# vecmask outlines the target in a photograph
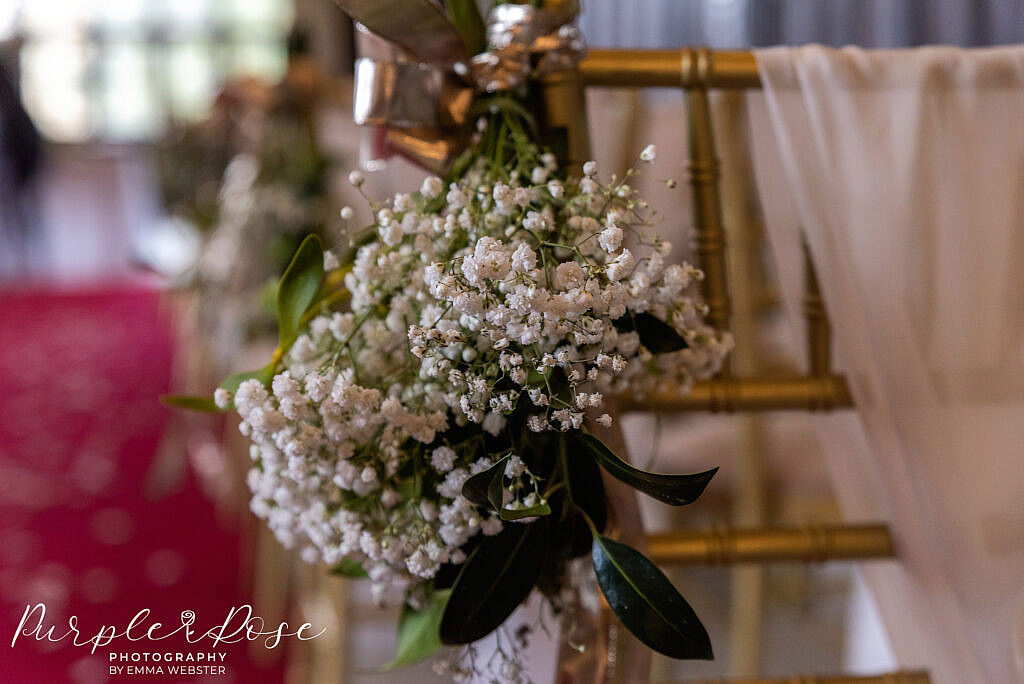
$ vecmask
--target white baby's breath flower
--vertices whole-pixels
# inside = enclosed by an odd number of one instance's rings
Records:
[[[534,432],[543,432],[549,429],[548,421],[542,415],[531,415],[527,420],[527,427]]]
[[[365,175],[361,171],[357,170],[352,170],[348,175],[348,180],[350,184],[357,188],[361,187],[365,181]]]
[[[581,287],[584,283],[585,275],[582,268],[576,262],[565,262],[558,265],[556,269],[556,286],[563,289],[568,289]]]
[[[635,262],[633,255],[629,249],[624,249],[621,253],[612,263],[608,265],[607,272],[608,279],[614,282],[621,280],[632,272]]]
[[[649,163],[653,162],[656,158],[656,146],[653,144],[648,144],[639,155],[640,160]]]
[[[615,225],[608,227],[599,234],[599,244],[602,249],[609,253],[617,251],[621,245],[623,237],[623,233],[622,229]]]
[[[346,221],[353,219],[354,213],[352,207],[348,206],[343,206],[339,212],[340,218]]]
[[[589,177],[595,175],[597,172],[597,163],[592,160],[584,163],[583,168],[583,172],[585,176]]]
[[[232,398],[231,392],[224,388],[217,388],[214,393],[214,401],[217,407],[221,409],[227,409],[231,406]]]
[[[456,458],[456,453],[449,447],[443,446],[435,449],[431,453],[431,464],[439,473],[447,473],[452,469]]]
[[[393,199],[393,205],[396,211],[401,212],[408,212],[412,207],[412,197],[407,193],[397,193]]]
[[[440,195],[443,189],[443,182],[439,177],[431,175],[424,179],[419,192],[427,199],[432,199]]]

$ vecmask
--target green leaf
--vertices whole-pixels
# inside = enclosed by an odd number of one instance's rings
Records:
[[[580,510],[590,519],[599,532],[603,532],[608,522],[607,501],[601,470],[593,456],[584,443],[579,442],[581,432],[560,433],[567,442],[568,451],[565,462],[568,469],[568,485],[576,508],[570,508],[563,521],[557,528],[555,533],[558,538],[552,545],[553,551],[567,558],[576,558],[591,553],[592,539],[590,528]]]
[[[712,647],[706,630],[693,610],[662,572],[640,553],[626,545],[601,535],[595,535],[592,552],[594,566],[599,584],[610,606],[625,626],[641,641],[651,648],[669,657],[680,659],[713,659]]]
[[[309,235],[302,242],[281,279],[278,290],[277,305],[280,347],[285,348],[297,335],[301,319],[314,300],[324,275],[323,258],[323,245],[317,235]]]
[[[546,516],[551,514],[551,509],[547,502],[546,502],[529,507],[520,509],[512,509],[503,507],[499,511],[500,518],[505,521],[514,521],[532,517]]]
[[[530,367],[527,373],[527,378],[526,385],[532,387],[543,385],[547,379],[551,376],[553,368],[544,368],[543,372],[539,371],[532,367]]]
[[[386,671],[412,665],[436,653],[443,646],[440,635],[440,627],[442,618],[452,590],[440,590],[434,592],[430,599],[430,603],[422,610],[415,610],[406,604],[403,608],[399,621],[396,655],[394,659],[381,669]]]
[[[275,317],[276,311],[279,283],[279,278],[273,277],[269,277],[264,285],[261,289],[259,295],[260,311],[268,317]]]
[[[448,0],[447,5],[452,22],[463,41],[470,56],[482,53],[486,48],[486,29],[481,15],[476,0]]]
[[[504,472],[502,470],[492,479],[488,487],[487,500],[493,510],[498,511],[503,507],[505,487],[504,486]]]
[[[660,474],[650,473],[634,468],[614,454],[607,446],[596,437],[587,433],[581,433],[580,440],[610,475],[640,491],[660,501],[676,506],[692,503],[700,496],[718,469],[717,467],[700,473],[683,475]]]
[[[162,395],[159,400],[165,406],[203,412],[220,412],[224,411],[216,405],[212,398],[181,395]]]
[[[257,379],[265,386],[269,385],[274,376],[274,372],[277,367],[272,363],[267,366],[258,370],[233,374],[222,381],[220,387],[234,393],[244,381],[251,379]]]
[[[456,580],[441,623],[441,640],[447,644],[467,644],[482,638],[501,625],[528,596],[536,583],[547,553],[549,536],[549,518],[544,517],[530,524],[510,524],[498,535],[485,538],[466,561]]]
[[[361,563],[350,558],[346,558],[330,570],[330,574],[355,579],[363,579],[368,577],[367,573],[364,569]]]
[[[420,498],[422,483],[419,477],[411,477],[400,481],[396,489],[403,499],[407,501]]]
[[[493,505],[496,510],[502,506],[501,492],[505,467],[509,456],[504,456],[489,468],[468,478],[463,484],[462,495],[474,504],[481,506]],[[497,504],[493,502],[497,494]]]
[[[476,99],[471,107],[469,116],[470,120],[474,120],[480,116],[490,113],[503,112],[511,116],[516,116],[525,123],[535,140],[538,136],[538,131],[536,121],[528,109],[515,98],[505,95],[490,95]]]
[[[642,344],[653,354],[659,354],[677,351],[688,348],[688,343],[672,326],[652,314],[644,312],[636,314],[628,314],[615,320],[613,324],[619,331],[636,331]]]

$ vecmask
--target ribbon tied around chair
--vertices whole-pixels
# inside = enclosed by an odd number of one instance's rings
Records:
[[[387,147],[438,173],[445,171],[466,143],[468,122],[477,96],[517,88],[533,77],[574,67],[586,51],[582,36],[573,22],[578,13],[578,0],[549,0],[540,7],[518,4],[496,5],[483,22],[473,0],[449,0],[445,9],[435,0],[336,0],[357,23],[357,28],[367,36],[371,54],[356,61],[353,107],[355,123],[385,127]]]

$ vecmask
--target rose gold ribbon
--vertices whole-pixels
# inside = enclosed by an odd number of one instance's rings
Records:
[[[433,0],[336,0],[361,25],[359,30],[388,42],[386,49],[377,44],[375,56],[357,59],[355,78],[354,117],[356,124],[386,126],[386,147],[437,173],[446,170],[466,142],[465,127],[475,94],[515,88],[532,76],[573,67],[584,54],[584,44],[578,28],[570,23],[578,13],[577,0],[553,0],[541,8],[530,5],[506,4],[494,7],[487,19],[487,50],[470,57],[457,30],[443,9]]]

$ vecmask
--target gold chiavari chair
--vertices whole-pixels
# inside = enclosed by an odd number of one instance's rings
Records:
[[[579,165],[590,156],[583,87],[646,88],[680,88],[685,94],[688,113],[689,171],[692,190],[697,258],[706,275],[702,287],[711,322],[721,329],[752,329],[746,319],[757,306],[750,292],[734,302],[728,266],[727,240],[736,237],[726,224],[711,101],[711,91],[737,92],[761,86],[756,63],[751,52],[688,49],[674,50],[590,50],[577,70],[551,73],[543,78],[544,111],[548,126],[566,128],[570,159]],[[845,378],[831,370],[830,328],[811,259],[805,255],[805,313],[807,325],[806,372],[781,375],[760,374],[758,363],[731,362],[716,378],[698,383],[689,395],[661,394],[640,399],[625,397],[619,401],[619,411],[671,413],[698,411],[741,413],[788,410],[823,411],[851,408],[853,404]],[[884,523],[787,527],[724,527],[706,531],[674,531],[646,536],[651,559],[664,566],[752,566],[781,561],[810,563],[888,558],[895,556],[892,536]],[[900,671],[876,676],[793,676],[788,678],[715,680],[703,684],[929,684],[928,673]],[[338,681],[345,669],[337,657],[318,650],[305,656],[290,681]],[[312,601],[320,591],[320,600],[337,612],[339,628],[345,625],[344,588],[334,587],[335,594],[327,598],[321,568],[321,576],[299,578],[300,593]],[[330,646],[337,647],[344,642],[343,630]],[[343,584],[337,577],[325,581]]]
[[[688,113],[689,173],[693,199],[696,256],[706,276],[702,286],[710,322],[720,329],[751,330],[750,322],[733,320],[719,157],[712,118],[711,91],[741,91],[761,86],[755,58],[751,52],[684,48],[680,50],[590,50],[577,70],[548,75],[543,82],[547,125],[567,128],[570,160],[577,163],[589,157],[583,87],[648,88],[662,87],[679,88],[684,92]],[[845,378],[832,370],[830,328],[812,260],[805,249],[806,371],[777,376],[758,373],[758,363],[730,362],[716,378],[698,383],[686,397],[670,393],[636,399],[625,397],[620,403],[619,410],[675,413],[687,411],[754,412],[788,410],[821,411],[851,408],[853,403]],[[756,564],[780,561],[810,562],[886,558],[896,555],[888,527],[881,524],[815,525],[796,528],[770,528],[718,529],[706,532],[679,531],[647,536],[652,559],[664,565],[715,565]],[[852,683],[873,684],[924,684],[930,680],[926,672],[897,672],[874,677],[792,677],[788,679],[732,680],[768,684]],[[738,314],[752,315],[749,282],[743,306],[737,307]]]

